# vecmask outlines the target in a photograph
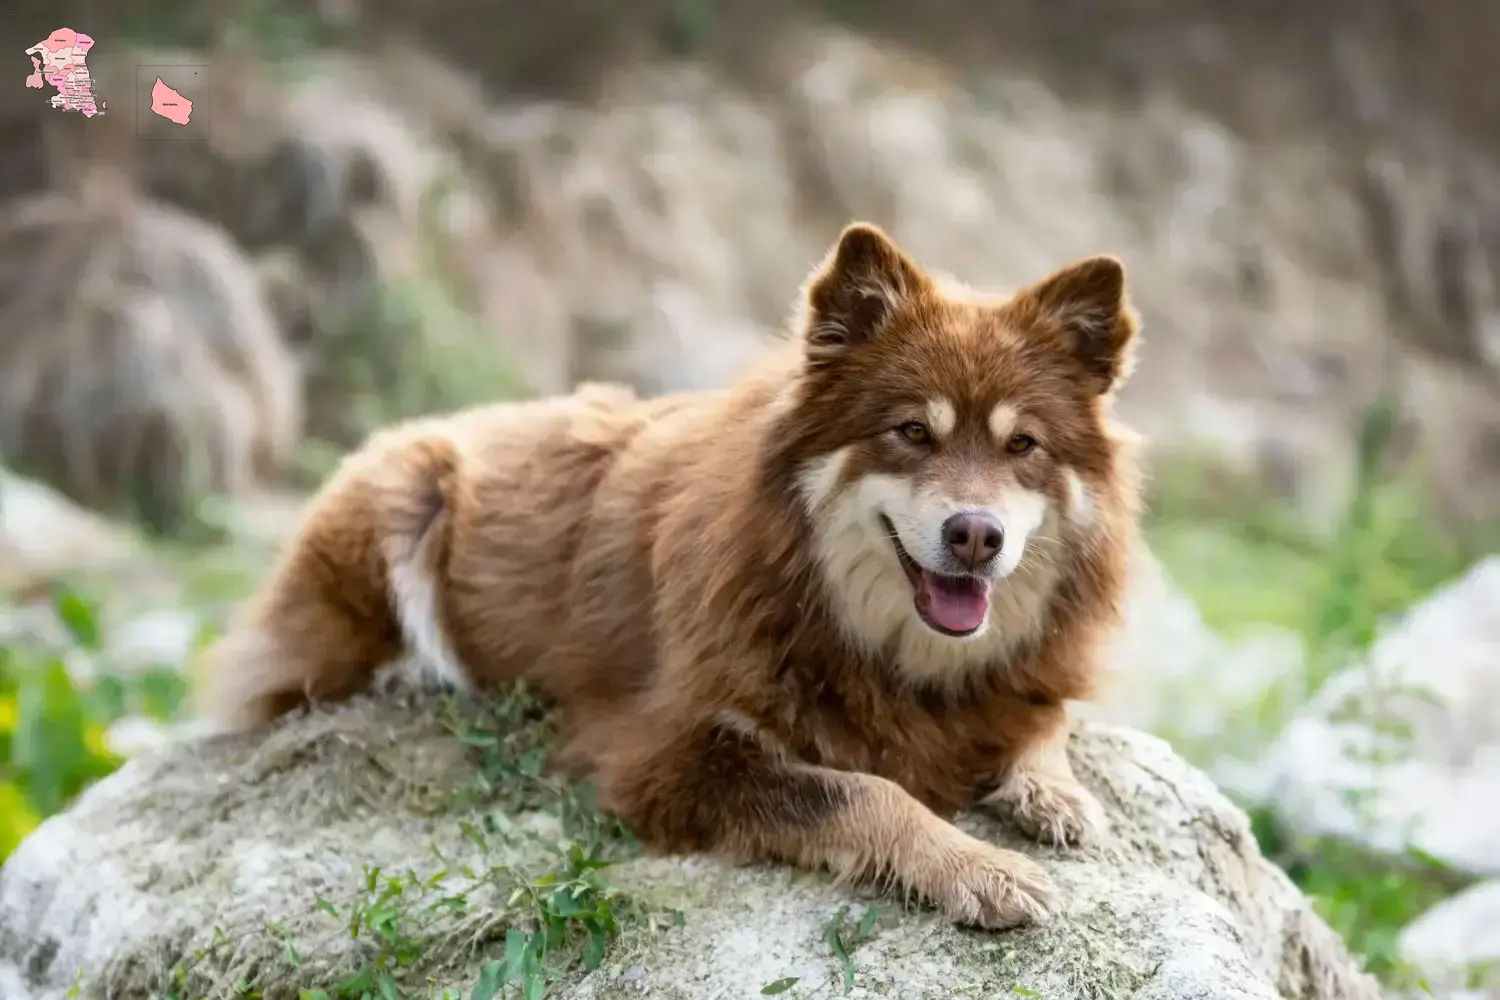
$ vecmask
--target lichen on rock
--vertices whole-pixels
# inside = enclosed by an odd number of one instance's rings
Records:
[[[380,966],[414,996],[464,996],[534,927],[553,887],[596,879],[554,845],[570,840],[617,850],[623,841],[596,823],[581,835],[577,805],[539,772],[529,734],[468,727],[471,710],[420,692],[388,691],[328,711],[299,715],[258,736],[204,737],[134,759],[32,835],[0,870],[0,994],[12,1000],[57,1000],[76,985],[83,998],[151,996],[178,983],[181,996],[231,996],[240,982],[275,1000]],[[619,928],[607,941],[561,933],[547,961],[567,970],[547,995],[573,998],[756,996],[770,983],[795,978],[785,995],[932,997],[1009,995],[1018,987],[1045,998],[1292,997],[1307,1000],[1375,1000],[1380,992],[1287,878],[1259,855],[1245,816],[1162,741],[1128,730],[1087,723],[1070,744],[1076,770],[1110,813],[1111,838],[1085,851],[1058,852],[1028,843],[996,819],[965,815],[960,825],[1041,858],[1059,884],[1059,912],[1045,924],[999,934],[956,928],[924,907],[875,890],[840,889],[824,874],[766,865],[734,866],[706,857],[632,857],[599,873],[591,908],[611,908]],[[835,948],[834,920],[849,922]]]

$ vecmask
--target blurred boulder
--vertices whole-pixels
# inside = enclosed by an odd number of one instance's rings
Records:
[[[197,500],[208,493],[234,495],[278,471],[300,439],[303,402],[296,364],[281,339],[251,263],[221,229],[181,210],[140,196],[128,178],[104,169],[78,188],[26,197],[0,205],[0,324],[9,332],[0,342],[0,457],[16,468],[55,486],[74,500],[99,511],[130,513],[157,531],[172,532],[187,523]]]
[[[1439,903],[1401,931],[1397,944],[1401,958],[1422,976],[1431,996],[1484,1000],[1500,991],[1500,879],[1478,883]]]
[[[115,568],[141,555],[142,545],[129,531],[72,502],[47,485],[16,475],[0,466],[0,591],[22,592],[75,572]]]
[[[1220,636],[1204,621],[1194,602],[1176,587],[1165,569],[1141,542],[1136,549],[1124,626],[1110,637],[1105,662],[1107,666],[1097,699],[1077,707],[1088,718],[1141,728],[1170,740],[1176,750],[1208,771],[1226,788],[1256,802],[1263,779],[1261,769],[1249,763],[1262,753],[1270,736],[1259,728],[1260,707],[1278,693],[1290,704],[1301,704],[1306,661],[1301,636],[1266,626],[1231,638]]]
[[[1459,998],[1471,995],[1477,999],[1491,997],[1500,989],[1500,880],[1476,883],[1440,903],[1401,931],[1398,941],[1399,956],[1421,974],[1432,996]]]
[[[128,619],[110,631],[101,658],[113,675],[130,675],[159,670],[185,672],[204,632],[205,624],[197,613],[186,609],[157,609]]]
[[[1378,639],[1364,663],[1331,677],[1278,737],[1265,758],[1270,803],[1294,833],[1343,837],[1394,855],[1413,847],[1467,873],[1500,876],[1500,709],[1500,557],[1490,557],[1391,624]]]

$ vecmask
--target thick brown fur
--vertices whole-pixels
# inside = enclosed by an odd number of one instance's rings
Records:
[[[571,396],[493,406],[407,424],[375,435],[324,487],[263,591],[218,647],[207,709],[225,722],[254,726],[304,702],[342,698],[367,685],[377,667],[410,651],[456,685],[486,688],[523,677],[553,699],[563,727],[562,759],[598,781],[602,801],[655,847],[827,866],[845,878],[885,877],[931,900],[953,919],[997,928],[1044,917],[1051,885],[1036,863],[960,832],[948,818],[980,800],[1013,815],[1022,829],[1045,841],[1075,843],[1100,828],[1100,807],[1074,778],[1065,755],[1065,700],[1089,696],[1103,637],[1120,613],[1138,491],[1131,436],[1109,424],[1109,399],[1127,372],[1137,326],[1117,260],[1092,257],[1008,298],[987,298],[926,273],[875,226],[850,225],[803,290],[796,338],[729,390],[640,401],[623,389],[587,385]],[[964,551],[930,527],[955,510],[988,511],[1006,531],[1000,552],[973,572],[993,596],[984,624],[962,638],[938,632],[912,597]]]

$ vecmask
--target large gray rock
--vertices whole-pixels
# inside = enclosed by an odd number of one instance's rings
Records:
[[[395,694],[288,721],[263,738],[208,737],[134,759],[32,835],[0,870],[0,995],[10,1000],[56,1000],[78,982],[81,997],[140,997],[175,979],[183,996],[222,996],[244,980],[270,1000],[324,984],[375,956],[370,910],[361,936],[349,934],[349,905],[379,895],[386,875],[369,881],[368,866],[405,878],[393,904],[417,957],[403,974],[417,996],[467,996],[484,962],[504,954],[507,928],[528,926],[512,891],[518,873],[532,877],[558,863],[543,847],[559,828],[545,811],[526,813],[503,791],[483,805],[458,805],[451,792],[473,782],[477,762],[426,695]],[[1060,912],[1050,923],[1000,935],[957,929],[923,908],[837,887],[821,874],[764,866],[733,867],[705,858],[633,860],[603,873],[609,883],[652,913],[683,918],[627,923],[592,974],[576,968],[549,995],[565,997],[750,998],[774,981],[797,977],[787,996],[840,995],[845,967],[828,945],[828,922],[847,904],[854,920],[872,903],[883,908],[868,940],[852,952],[855,996],[1008,996],[1017,986],[1052,1000],[1088,997],[1377,999],[1379,992],[1287,878],[1259,855],[1244,815],[1160,739],[1090,723],[1073,738],[1074,767],[1107,807],[1111,841],[1089,852],[1057,853],[1024,843],[995,821],[966,817],[964,826],[1041,857],[1061,888]],[[511,809],[498,834],[477,835],[471,825],[506,801]],[[412,885],[446,870],[447,875],[419,892]],[[431,906],[443,899],[466,898],[464,906]]]

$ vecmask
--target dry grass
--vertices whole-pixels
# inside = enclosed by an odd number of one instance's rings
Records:
[[[302,403],[298,372],[263,300],[255,275],[224,234],[194,217],[135,196],[124,181],[95,188],[13,200],[0,209],[0,326],[7,331],[0,343],[0,456],[19,470],[44,478],[78,501],[100,510],[136,516],[152,528],[170,532],[191,521],[198,501],[210,494],[237,495],[287,459],[301,435]]]

